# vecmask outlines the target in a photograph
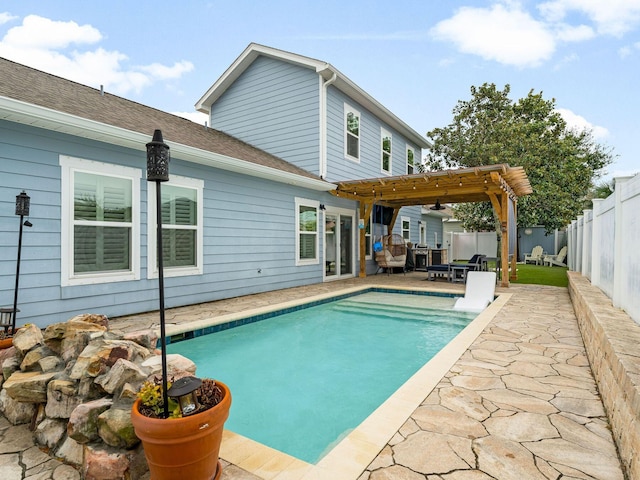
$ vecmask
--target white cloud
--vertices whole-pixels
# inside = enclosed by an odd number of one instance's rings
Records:
[[[636,50],[640,50],[640,42],[639,42],[634,43],[634,44],[621,47],[618,51],[618,53],[621,58],[625,58],[633,54]]]
[[[602,140],[610,135],[607,128],[594,125],[583,117],[567,109],[559,108],[555,110],[560,114],[567,124],[568,128],[578,132],[584,131],[586,130],[591,132],[595,140]]]
[[[80,26],[76,23],[72,21],[67,22],[55,21],[35,15],[29,15],[23,19],[22,25],[11,28],[1,42],[11,45],[23,48],[30,48],[54,50],[63,49],[72,44],[92,44],[100,41],[103,37],[98,30],[89,25]]]
[[[495,4],[488,9],[465,7],[458,10],[452,18],[440,22],[430,31],[436,39],[453,42],[461,52],[482,56],[482,58],[520,67],[535,67],[551,57],[555,49],[555,41],[553,35],[544,24],[535,20],[517,4]]]
[[[561,21],[572,12],[585,15],[595,23],[598,33],[617,36],[621,36],[640,23],[640,0],[551,0],[539,5],[538,8],[548,21],[555,22]]]
[[[140,67],[140,70],[148,73],[154,77],[161,79],[173,79],[180,78],[185,73],[192,71],[194,67],[192,63],[187,61],[180,62],[176,62],[173,66],[167,66],[156,63],[146,66]]]
[[[97,45],[103,40],[102,32],[90,25],[79,25],[75,22],[55,21],[35,15],[30,15],[24,18],[21,25],[10,28],[0,42],[0,56],[77,82],[96,87],[103,84],[107,91],[120,95],[132,92],[140,93],[143,89],[159,81],[176,80],[193,69],[193,63],[186,61],[180,61],[171,66],[156,63],[148,65],[128,65],[128,56],[115,50],[107,50]],[[3,17],[0,13],[0,26]]]
[[[556,36],[558,40],[569,42],[578,42],[588,40],[595,37],[595,31],[590,27],[585,25],[573,26],[562,23],[556,27]]]
[[[629,56],[633,53],[632,48],[628,46],[622,46],[618,51],[620,58],[625,58]]]
[[[2,25],[18,18],[18,17],[12,15],[7,12],[0,12],[0,25]]]
[[[539,66],[553,56],[559,43],[582,42],[592,39],[599,35],[610,35],[619,36],[640,25],[640,0],[548,0],[536,6],[541,17],[535,19],[519,0],[493,0],[493,4],[487,8],[463,7],[457,10],[451,18],[441,21],[431,29],[430,34],[436,39],[453,43],[460,52],[477,55],[485,59],[522,68]],[[618,52],[623,57],[631,52],[625,48]]]
[[[208,121],[208,117],[206,114],[199,112],[195,111],[193,112],[170,112],[174,115],[182,117],[192,121],[193,122],[203,125]]]

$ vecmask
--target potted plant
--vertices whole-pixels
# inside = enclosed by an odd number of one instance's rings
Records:
[[[2,331],[0,331],[0,349],[4,349],[9,348],[12,346],[13,339],[11,335]]]
[[[0,308],[0,328],[3,330],[0,330],[0,350],[3,349],[10,348],[13,344],[13,338],[20,328],[15,328],[15,325],[12,324],[12,319],[13,309],[9,308]],[[24,327],[28,326],[30,324],[25,324]]]
[[[204,480],[219,479],[222,471],[219,459],[219,453],[224,423],[228,417],[231,401],[231,395],[227,385],[210,379],[201,380],[194,377],[185,377],[172,382],[167,392],[169,400],[169,417],[165,419],[162,386],[161,380],[156,378],[154,382],[146,382],[141,389],[132,408],[131,417],[135,432],[142,442],[152,479],[157,480]]]

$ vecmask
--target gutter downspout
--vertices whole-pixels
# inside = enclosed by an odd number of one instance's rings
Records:
[[[334,71],[332,77],[322,83],[322,75],[320,75],[321,82],[320,95],[320,143],[319,176],[324,179],[326,179],[327,169],[327,93],[328,87],[336,81],[337,77],[337,73]]]

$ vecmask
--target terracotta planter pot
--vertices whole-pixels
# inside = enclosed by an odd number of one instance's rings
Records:
[[[4,349],[9,348],[12,346],[13,339],[10,337],[11,338],[0,339],[0,349]]]
[[[135,432],[142,442],[151,475],[151,480],[204,480],[219,479],[222,471],[218,458],[224,423],[228,417],[231,401],[231,395],[227,386],[221,382],[215,381],[224,393],[222,401],[213,408],[197,414],[175,419],[156,419],[147,417],[139,413],[138,408],[140,400],[136,400],[132,408],[131,417]]]

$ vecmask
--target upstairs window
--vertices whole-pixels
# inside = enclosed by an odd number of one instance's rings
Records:
[[[381,168],[382,172],[391,174],[392,163],[392,154],[391,156],[392,148],[392,138],[391,133],[383,129],[381,131]]]
[[[415,170],[415,163],[414,165],[415,157],[415,153],[412,147],[408,146],[407,147],[406,157],[407,165],[407,174],[411,174],[416,173]]]
[[[360,155],[360,113],[349,106],[345,104],[344,114],[345,112],[345,136],[344,140],[345,148],[345,157],[358,161],[359,161]]]

